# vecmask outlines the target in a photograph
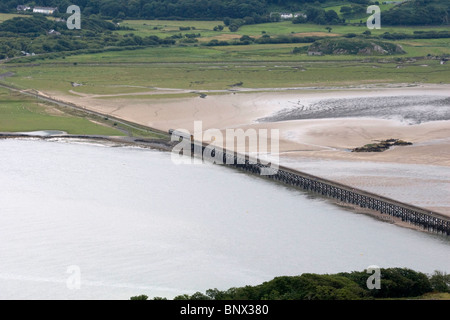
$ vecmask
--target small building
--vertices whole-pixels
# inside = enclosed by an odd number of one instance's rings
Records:
[[[294,18],[301,17],[305,18],[306,20],[307,16],[307,15],[303,13],[295,13],[294,16]]]
[[[58,8],[56,7],[34,7],[33,9],[33,13],[39,13],[47,15],[51,15],[57,11],[58,11]]]
[[[17,11],[19,12],[23,12],[31,10],[31,7],[24,5],[18,5],[17,7]]]
[[[291,13],[281,13],[280,16],[281,19],[286,19],[284,20],[288,19],[291,19],[295,16]]]
[[[275,12],[270,15],[275,14],[280,16],[280,19],[285,20],[293,19],[299,17],[307,18],[307,15],[303,13],[277,13]]]
[[[61,33],[53,29],[49,31],[48,30],[47,34],[50,35],[58,36],[62,34]]]

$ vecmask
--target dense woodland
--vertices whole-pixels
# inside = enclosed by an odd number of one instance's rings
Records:
[[[70,15],[65,13],[67,6],[73,3],[81,6],[83,17],[83,30],[69,31],[65,23],[51,20],[40,14],[25,13],[32,16],[11,18],[0,24],[0,59],[16,57],[35,53],[40,58],[73,54],[100,52],[104,50],[117,50],[164,45],[184,45],[198,42],[194,33],[192,39],[184,35],[173,35],[162,39],[155,36],[142,37],[134,35],[131,28],[128,33],[117,34],[114,30],[127,29],[116,23],[123,19],[151,19],[155,18],[176,19],[221,19],[224,25],[217,26],[233,32],[237,31],[244,25],[279,21],[279,15],[269,14],[275,10],[290,12],[302,12],[306,14],[292,20],[293,24],[310,23],[326,26],[331,31],[331,26],[347,24],[346,20],[364,13],[370,0],[349,0],[341,7],[340,14],[333,10],[324,9],[328,0],[300,0],[296,1],[276,0],[161,0],[35,0],[31,2],[26,0],[9,0],[0,2],[0,11],[17,13],[17,5],[58,6],[59,12],[54,15],[63,19]],[[448,12],[450,12],[450,0],[410,0],[383,13],[382,24],[403,25],[448,25]],[[213,46],[292,43],[312,43],[322,39],[316,36],[300,37],[289,35],[274,36],[264,35],[256,39],[246,36],[238,40],[228,41],[212,40],[201,45]],[[363,41],[369,38],[381,40],[449,38],[450,32],[414,32],[414,34],[388,33],[374,37],[367,30],[364,35],[348,34],[343,36],[348,38],[355,37]],[[55,30],[54,35],[48,34],[49,30]],[[299,50],[295,53],[307,52]]]
[[[173,300],[361,300],[418,297],[431,292],[439,292],[446,293],[450,292],[450,275],[437,271],[433,274],[429,275],[406,268],[381,268],[380,289],[368,289],[367,282],[370,275],[364,271],[356,271],[348,273],[328,274],[323,275],[307,273],[297,276],[287,276],[277,277],[272,280],[258,285],[233,288],[223,291],[216,289],[209,289],[204,293],[198,292],[192,295],[179,295]],[[130,298],[134,300],[147,300],[148,296],[143,295]],[[164,299],[155,296],[155,300]]]
[[[251,18],[258,23],[268,19],[271,12],[279,10],[290,12],[309,12],[308,22],[326,24],[343,22],[332,13],[319,9],[332,0],[188,0],[36,0],[32,1],[24,0],[7,0],[0,3],[0,12],[15,12],[17,6],[26,4],[40,6],[58,7],[60,12],[65,12],[67,7],[72,4],[79,5],[84,15],[99,15],[105,18],[153,19],[157,18],[174,19],[222,19],[227,18],[236,19]],[[393,25],[436,25],[449,24],[450,0],[410,0],[390,10],[383,15],[383,23]],[[346,17],[364,14],[368,5],[376,3],[378,1],[364,0],[349,0],[341,13]]]
[[[64,22],[58,22],[49,20],[43,16],[38,15],[31,17],[17,17],[6,21],[0,24],[0,59],[15,57],[27,54],[41,54],[41,58],[48,57],[50,58],[62,55],[102,52],[108,47],[108,50],[133,49],[144,47],[164,45],[174,45],[177,41],[172,38],[168,38],[162,39],[156,36],[141,37],[128,33],[124,35],[120,35],[111,31],[120,29],[116,24],[96,18],[91,18],[83,19],[83,29],[76,32],[69,31]],[[48,30],[54,30],[58,35],[49,35]]]

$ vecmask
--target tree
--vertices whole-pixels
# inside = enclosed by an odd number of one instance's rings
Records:
[[[340,8],[340,12],[342,13],[344,17],[346,17],[350,16],[352,12],[352,8],[349,6],[344,6]]]
[[[134,296],[129,299],[131,300],[148,300],[148,296],[146,295],[140,295],[138,296]]]
[[[430,278],[430,283],[434,291],[441,292],[450,292],[450,275],[449,275],[444,272],[438,271],[436,270],[432,276]]]
[[[279,13],[275,13],[271,14],[270,18],[272,22],[277,22],[281,21],[281,14]]]
[[[235,24],[233,24],[229,26],[229,30],[232,32],[234,32],[238,31],[240,26]]]
[[[336,24],[340,22],[340,19],[336,11],[332,10],[329,10],[325,11],[325,17],[326,21],[330,24]]]
[[[332,28],[328,26],[329,27],[324,28],[327,30],[328,30],[329,34],[331,32]]]
[[[293,24],[298,24],[305,23],[309,20],[306,19],[308,18],[302,15],[300,15],[296,17],[293,20]]]
[[[108,1],[102,1],[100,7],[100,13],[105,16],[110,17],[117,17],[120,12],[121,12],[123,7],[124,7],[122,1],[110,0],[106,0]]]
[[[241,42],[246,42],[244,41],[251,42],[252,42],[256,39],[249,37],[251,36],[245,35],[243,35],[240,39]]]

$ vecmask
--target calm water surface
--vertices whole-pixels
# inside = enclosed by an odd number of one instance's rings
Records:
[[[0,141],[0,150],[2,158],[0,204],[0,299],[125,299],[138,294],[169,297],[214,288],[224,290],[234,286],[254,285],[281,275],[296,275],[306,272],[323,273],[362,270],[371,265],[383,267],[407,267],[428,273],[438,270],[450,273],[450,240],[442,236],[428,234],[396,226],[345,210],[322,199],[226,168],[212,165],[174,165],[169,154],[137,148],[108,147],[101,145],[21,140]]]

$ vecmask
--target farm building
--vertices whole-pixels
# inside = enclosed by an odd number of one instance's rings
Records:
[[[48,7],[34,7],[33,12],[34,13],[40,13],[48,15],[51,15],[58,10],[58,8]]]

